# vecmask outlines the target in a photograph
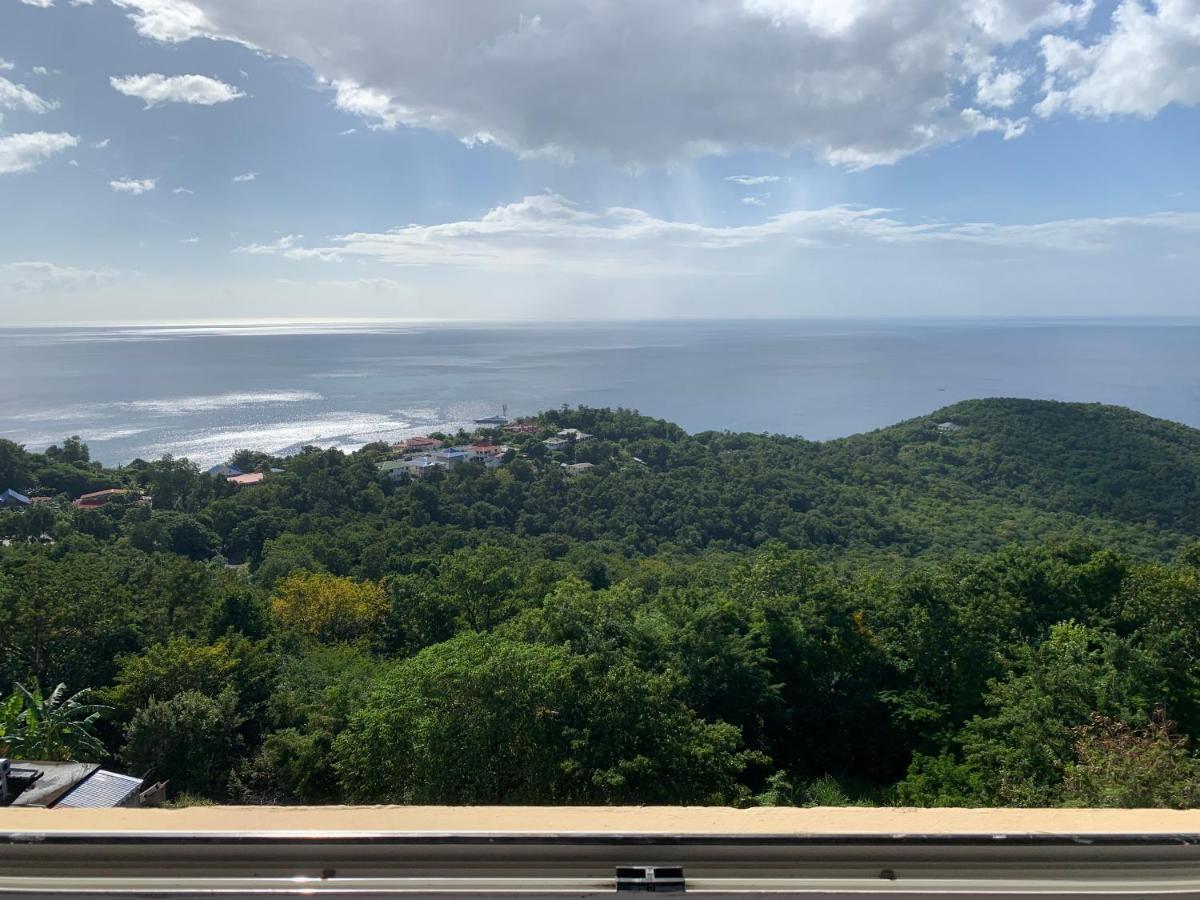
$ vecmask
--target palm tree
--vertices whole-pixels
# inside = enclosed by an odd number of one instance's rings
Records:
[[[35,682],[31,690],[18,683],[15,691],[0,707],[0,747],[5,753],[25,759],[95,761],[108,755],[103,745],[93,732],[95,721],[110,707],[86,702],[92,690],[88,687],[68,697],[66,684],[60,683],[47,698]]]

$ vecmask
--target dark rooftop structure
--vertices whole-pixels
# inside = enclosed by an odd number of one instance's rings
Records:
[[[0,759],[0,807],[69,808],[98,808],[135,807],[141,805],[142,779],[105,770],[95,763]]]
[[[23,508],[29,506],[31,502],[30,498],[10,488],[0,492],[0,508]]]

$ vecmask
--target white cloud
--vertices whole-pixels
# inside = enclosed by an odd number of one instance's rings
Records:
[[[46,100],[22,84],[16,84],[0,75],[0,109],[17,110],[40,114],[58,108],[57,102]]]
[[[339,136],[346,136],[351,135],[357,133],[357,128],[348,128],[339,132]]]
[[[334,81],[335,97],[335,105],[340,109],[368,120],[371,130],[393,130],[402,120],[405,111],[394,105],[388,95],[379,90],[363,87],[351,80],[342,79]]]
[[[236,248],[235,252],[253,255],[286,254],[294,248],[297,241],[302,238],[303,234],[288,234],[269,244],[262,244],[254,243]]]
[[[0,136],[0,174],[4,174],[28,171],[35,168],[52,155],[77,145],[79,138],[68,133],[51,133],[41,131],[29,133],[19,133]]]
[[[63,293],[100,287],[112,281],[120,273],[112,269],[90,269],[62,266],[42,261],[29,261],[0,264],[0,285],[13,293],[34,294]]]
[[[741,201],[744,205],[759,206],[765,206],[767,201],[770,197],[770,193],[764,193],[758,194],[744,196]]]
[[[15,64],[0,57],[0,71],[6,71],[15,69]]]
[[[1059,112],[1102,118],[1117,115],[1152,116],[1170,104],[1191,105],[1200,103],[1200,0],[1121,0],[1112,16],[1111,29],[1092,44],[1057,35],[1044,35],[1040,45],[1047,75],[1045,96],[1035,109],[1044,117]]]
[[[195,244],[200,242],[200,238],[197,236],[194,236],[182,239],[181,238],[181,243],[188,244]]]
[[[135,19],[140,34],[161,41],[179,41],[212,33],[212,27],[201,9],[187,0],[111,0],[117,6],[133,10],[131,17]]]
[[[177,187],[172,190],[172,193],[176,195],[194,195],[194,191],[186,187]]]
[[[26,5],[42,8],[51,8],[54,4],[54,0],[21,0],[22,3]]]
[[[49,70],[44,66],[35,66],[31,68],[30,73],[35,75],[44,76],[48,74]]]
[[[745,186],[754,186],[769,183],[779,182],[781,176],[771,175],[735,175],[733,176],[727,176],[724,180]]]
[[[962,98],[961,85],[974,83],[989,64],[1004,73],[1029,56],[1024,42],[1085,24],[1093,10],[1093,0],[721,0],[680,4],[677,0],[596,3],[592,0],[478,2],[467,13],[456,3],[383,3],[373,0],[299,4],[280,0],[113,0],[128,11],[141,34],[166,42],[214,35],[305,62],[334,90],[334,104],[380,129],[415,126],[448,132],[467,142],[491,141],[518,152],[568,159],[575,153],[600,151],[623,163],[646,164],[748,148],[787,152],[802,146],[829,162],[858,167],[890,162],[931,146],[987,132],[1016,136],[1020,122],[980,114]],[[1004,101],[1005,95],[985,87],[984,96]]]
[[[78,167],[79,163],[76,159],[72,159],[68,160],[68,165],[69,165],[73,167]]]
[[[157,183],[157,179],[119,179],[110,181],[110,186],[114,192],[140,195],[156,189]]]
[[[887,210],[842,206],[785,212],[750,225],[716,226],[660,219],[641,210],[616,207],[592,213],[556,194],[541,194],[493,209],[478,219],[430,225],[408,225],[385,232],[358,232],[337,236],[323,246],[302,246],[302,235],[287,235],[271,244],[250,244],[238,252],[327,261],[358,259],[399,266],[442,267],[496,271],[559,271],[608,276],[693,273],[713,269],[762,270],[763,264],[802,260],[806,254],[845,250],[869,254],[887,247],[927,247],[948,258],[984,255],[996,259],[1017,255],[1076,254],[1144,246],[1177,246],[1200,262],[1200,213],[1164,213],[1134,217],[1063,220],[1030,224],[904,222]]]
[[[1020,91],[1026,77],[1025,73],[1015,70],[1006,70],[994,73],[990,72],[981,73],[977,78],[976,101],[982,105],[1003,109],[1008,109],[1016,104],[1020,96]]]
[[[232,178],[232,181],[236,183],[243,183],[252,182],[257,179],[258,173],[256,172],[249,172],[237,175]]]
[[[143,100],[147,109],[163,103],[174,102],[210,106],[242,98],[246,95],[237,87],[207,76],[193,74],[177,76],[167,76],[156,73],[109,78],[111,86],[120,93]]]
[[[92,144],[93,149],[103,149],[107,148],[110,144],[110,138],[106,138]]]

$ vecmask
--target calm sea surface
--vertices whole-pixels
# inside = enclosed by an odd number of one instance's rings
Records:
[[[289,453],[306,443],[347,448],[464,424],[508,405],[510,416],[568,404],[625,406],[679,423],[690,431],[721,429],[787,433],[821,440],[881,427],[963,399],[1004,396],[1107,402],[1200,427],[1200,321],[941,321],[867,322],[687,322],[556,324],[420,324],[0,329],[0,436],[38,450],[73,433],[85,437],[95,457],[111,465],[171,453],[208,465],[242,447]]]

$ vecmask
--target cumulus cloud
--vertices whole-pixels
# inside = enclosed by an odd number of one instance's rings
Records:
[[[15,64],[0,57],[0,71],[9,71],[15,69]]]
[[[41,131],[29,133],[19,133],[0,136],[0,174],[5,174],[28,171],[35,168],[51,156],[78,144],[78,138],[68,133],[51,133]]]
[[[171,102],[210,106],[242,98],[246,95],[237,87],[207,76],[193,74],[177,76],[167,76],[156,73],[109,78],[112,88],[125,95],[142,99],[148,109],[160,104]]]
[[[113,269],[91,269],[62,266],[42,261],[26,261],[0,264],[0,285],[11,292],[24,294],[61,293],[100,287],[112,281],[120,273]]]
[[[110,186],[114,192],[140,195],[156,189],[157,183],[157,179],[121,179],[110,181]]]
[[[95,149],[106,149],[110,145],[110,141],[109,137],[94,143],[91,146]]]
[[[1036,108],[1044,117],[1059,112],[1102,118],[1120,114],[1151,116],[1169,104],[1193,105],[1200,102],[1200,0],[1153,0],[1145,4],[1140,0],[1122,0],[1113,13],[1110,30],[1092,44],[1060,35],[1045,35],[1040,42],[1046,73],[1046,95]]]
[[[216,36],[305,62],[332,88],[334,104],[381,130],[413,125],[448,132],[467,142],[491,141],[521,153],[569,158],[582,152],[602,152],[623,163],[648,164],[751,147],[786,152],[802,146],[829,162],[858,167],[887,163],[931,146],[988,132],[1014,137],[1025,127],[1016,121],[980,112],[980,108],[1001,108],[1013,89],[1010,75],[990,76],[981,99],[965,99],[963,89],[985,71],[1010,72],[1040,36],[1081,27],[1093,13],[1093,0],[699,0],[621,0],[600,4],[587,0],[444,3],[380,3],[375,0],[298,4],[284,0],[113,0],[127,10],[141,34],[164,42]]]
[[[1020,91],[1026,77],[1025,73],[1015,70],[1004,70],[1006,71],[981,73],[977,78],[976,100],[980,105],[1004,109],[1008,109],[1015,105],[1020,95]]]
[[[22,3],[26,5],[42,8],[51,8],[54,4],[54,0],[21,0]]]
[[[258,173],[256,172],[248,172],[237,175],[232,178],[232,181],[236,183],[243,183],[252,182],[257,179]]]
[[[925,247],[966,256],[984,254],[994,259],[1014,254],[1089,253],[1120,247],[1177,247],[1200,260],[1194,244],[1200,236],[1200,213],[1163,213],[1137,217],[1078,219],[1025,224],[907,222],[885,209],[840,206],[786,212],[749,225],[715,226],[657,218],[641,210],[621,207],[589,212],[558,194],[541,194],[495,208],[478,219],[427,225],[412,224],[384,232],[357,232],[337,236],[321,246],[303,246],[301,235],[287,235],[270,244],[252,244],[239,249],[243,253],[329,261],[359,259],[399,266],[432,266],[502,271],[561,271],[610,276],[693,273],[712,268],[760,270],[765,261],[795,260],[812,253],[845,250],[875,252],[884,247]]]

